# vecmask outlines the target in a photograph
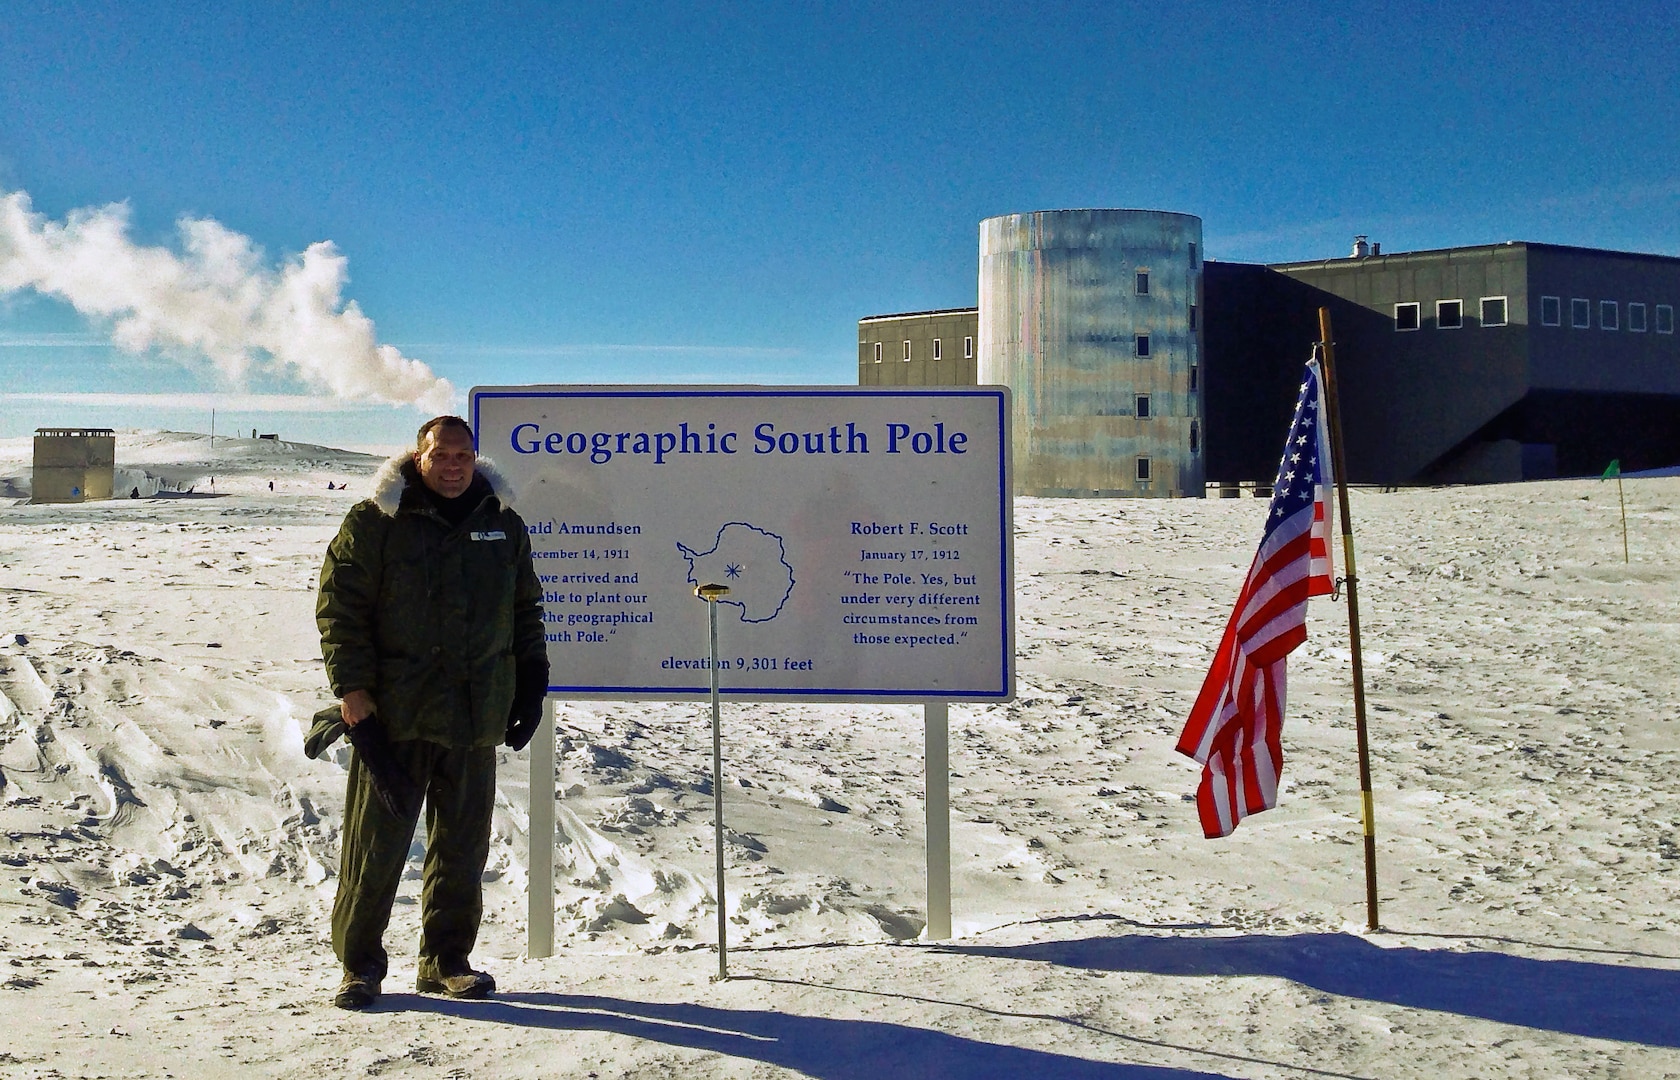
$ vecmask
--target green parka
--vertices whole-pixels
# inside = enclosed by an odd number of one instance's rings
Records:
[[[430,503],[410,454],[388,461],[376,478],[374,495],[351,508],[324,558],[316,612],[329,685],[338,698],[358,688],[370,692],[390,740],[422,739],[452,747],[491,747],[505,738],[518,662],[542,663],[545,650],[541,590],[533,568],[527,526],[508,504],[505,485],[490,463],[480,458],[470,492],[482,496],[462,524],[452,528]]]

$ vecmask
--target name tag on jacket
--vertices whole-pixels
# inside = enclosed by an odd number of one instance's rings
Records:
[[[470,539],[474,541],[492,541],[503,540],[507,539],[505,531],[500,530],[492,531],[474,531],[469,533]]]

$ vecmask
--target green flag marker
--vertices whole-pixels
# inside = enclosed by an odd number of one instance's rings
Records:
[[[1624,553],[1624,562],[1630,561],[1627,534],[1627,528],[1625,500],[1623,493],[1619,459],[1612,459],[1600,479],[1616,478],[1618,482],[1618,498],[1621,511],[1622,533]]]

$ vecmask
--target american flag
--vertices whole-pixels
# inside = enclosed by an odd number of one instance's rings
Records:
[[[1205,766],[1196,799],[1205,837],[1228,836],[1243,817],[1274,807],[1283,760],[1280,738],[1285,697],[1287,655],[1306,639],[1305,616],[1309,596],[1331,594],[1331,460],[1322,403],[1320,370],[1316,359],[1307,363],[1260,545],[1177,748]]]

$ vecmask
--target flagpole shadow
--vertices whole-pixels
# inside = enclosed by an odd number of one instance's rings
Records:
[[[937,949],[952,954],[1044,962],[1074,968],[1190,977],[1243,975],[1282,978],[1332,994],[1576,1035],[1668,1047],[1680,1047],[1680,1015],[1672,1004],[1680,998],[1680,970],[1571,960],[1544,960],[1493,952],[1384,948],[1351,934],[1323,934],[1194,938],[1129,935],[1011,946],[947,945]]]
[[[959,1076],[969,1080],[1012,1080],[1032,1076],[1052,1076],[1060,1080],[1233,1080],[1224,1074],[1149,1065],[1110,1062],[980,1040],[902,1024],[808,1016],[765,1010],[736,1010],[682,1003],[640,1002],[618,998],[544,993],[503,993],[484,1001],[462,1001],[418,995],[390,994],[381,999],[380,1011],[425,1012],[539,1030],[603,1032],[778,1066],[818,1080],[869,1080],[905,1076]]]
[[[1670,961],[1680,965],[1680,955],[1625,949],[1573,945],[1531,940],[1491,934],[1450,933],[1405,929],[1386,926],[1378,933],[1410,938],[1432,938],[1452,941],[1475,942],[1494,942],[1530,948],[1596,955],[1634,957],[1662,961]]]

